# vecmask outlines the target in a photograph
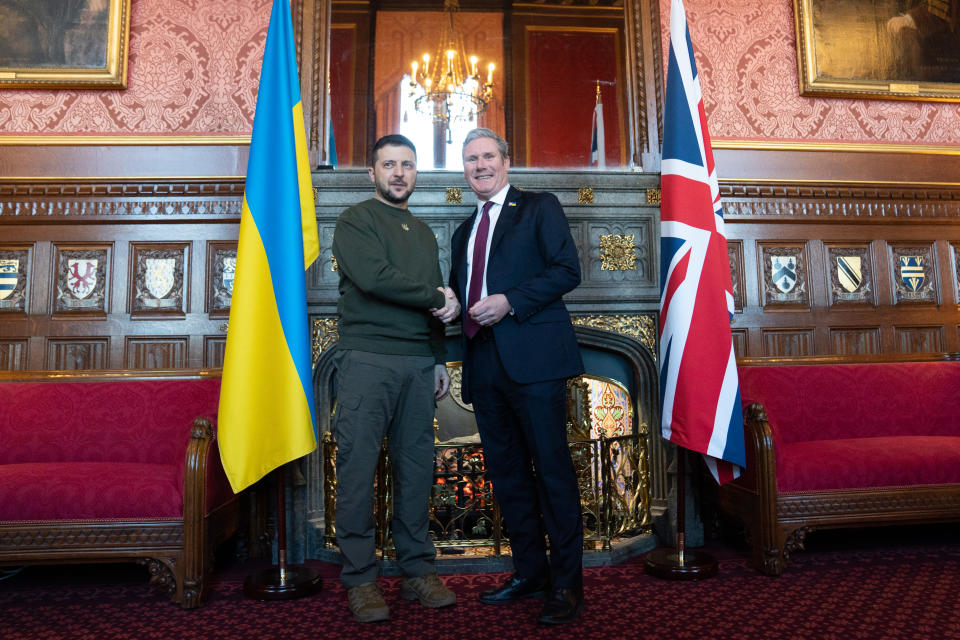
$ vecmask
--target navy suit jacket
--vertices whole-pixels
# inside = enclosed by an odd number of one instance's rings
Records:
[[[584,369],[570,317],[561,297],[580,284],[581,274],[578,253],[560,203],[554,194],[522,191],[510,186],[492,236],[486,273],[487,295],[505,294],[514,311],[492,327],[498,352],[506,372],[513,381],[525,384],[571,377],[581,374]],[[461,302],[463,313],[467,313],[467,250],[470,233],[477,215],[477,211],[457,228],[451,240],[451,270],[449,282]],[[464,353],[462,395],[465,402],[470,402],[469,381],[472,366],[464,335],[461,339]]]

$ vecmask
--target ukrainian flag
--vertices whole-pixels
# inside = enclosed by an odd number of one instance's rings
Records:
[[[320,253],[289,4],[286,0],[274,0],[263,59],[248,165],[239,237],[237,263],[224,362],[218,421],[218,438],[223,466],[234,491],[239,492],[279,466],[305,455],[316,448],[305,272]]]

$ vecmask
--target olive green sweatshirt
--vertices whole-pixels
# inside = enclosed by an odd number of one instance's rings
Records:
[[[391,206],[377,199],[369,199],[346,209],[338,218],[331,247],[339,269],[339,347],[384,354],[413,355],[433,355],[438,363],[445,362],[443,324],[430,313],[429,309],[443,307],[446,296],[436,288],[443,285],[436,237],[429,227],[406,210]]]

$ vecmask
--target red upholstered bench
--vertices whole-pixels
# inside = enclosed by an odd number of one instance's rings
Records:
[[[757,360],[740,360],[738,366],[746,430],[747,466],[741,479],[720,488],[720,508],[744,520],[752,546],[752,565],[766,574],[781,575],[791,551],[802,548],[806,534],[813,529],[960,520],[960,362],[930,355],[884,362],[854,362],[820,357],[801,364],[767,363]]]
[[[222,472],[212,422],[217,412],[220,382],[219,371],[6,372],[0,374],[0,565],[14,565],[135,560],[148,566],[152,582],[166,584],[174,601],[186,608],[199,606],[206,598],[207,580],[215,544],[236,532],[238,516],[237,501]]]

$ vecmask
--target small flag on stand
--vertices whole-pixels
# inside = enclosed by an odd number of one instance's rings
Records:
[[[592,121],[591,145],[590,156],[590,166],[600,169],[605,169],[605,140],[603,116],[603,106],[601,97],[600,84],[598,80],[596,88],[596,101]]]
[[[316,449],[305,271],[318,256],[319,246],[289,3],[285,0],[274,0],[264,53],[247,172],[238,243],[238,253],[224,363],[218,420],[218,438],[223,465],[234,492],[238,492],[278,467]]]
[[[737,370],[730,325],[734,307],[728,255],[717,176],[693,51],[682,0],[671,0],[670,44],[664,121],[661,222],[660,375],[661,382],[662,436],[679,446],[702,453],[714,477],[720,484],[738,477],[745,462],[743,422]]]

